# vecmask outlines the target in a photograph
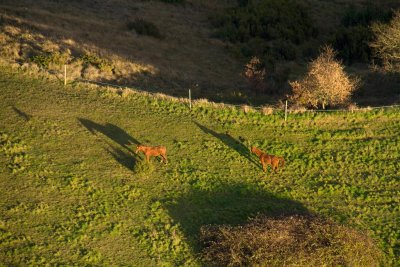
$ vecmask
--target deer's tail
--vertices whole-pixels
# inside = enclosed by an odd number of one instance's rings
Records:
[[[282,168],[284,167],[285,163],[285,161],[283,157],[281,157],[280,160]]]

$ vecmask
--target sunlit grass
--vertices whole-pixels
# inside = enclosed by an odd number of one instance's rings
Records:
[[[144,94],[126,93],[74,84],[64,87],[58,82],[41,78],[30,77],[18,71],[0,67],[0,165],[0,213],[0,261],[6,265],[30,264],[35,265],[129,265],[134,266],[170,264],[201,265],[199,235],[200,227],[206,224],[241,224],[258,214],[315,213],[364,232],[373,237],[394,266],[399,259],[399,179],[400,123],[399,110],[374,110],[365,112],[320,114],[314,113],[291,114],[286,125],[282,113],[264,115],[260,112],[246,113],[239,108],[224,108],[206,103],[194,105],[190,112],[187,103],[161,97],[155,98]],[[257,158],[249,153],[248,147],[253,144],[270,153],[285,157],[286,167],[276,174],[263,173]],[[148,163],[143,162],[144,156],[134,154],[136,143],[167,146],[168,152],[168,165],[154,158]]]

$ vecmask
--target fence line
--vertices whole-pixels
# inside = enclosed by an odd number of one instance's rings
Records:
[[[314,110],[301,110],[301,112],[345,112],[362,111],[366,111],[375,109],[396,108],[400,107],[400,105],[387,105],[385,106],[380,106],[360,108],[348,109],[336,109]],[[79,79],[75,79],[75,81],[79,81],[88,83],[101,85],[106,86],[119,88],[124,89],[128,89],[136,91],[141,92],[155,96],[157,93],[147,91],[139,89],[133,87],[125,86],[114,84],[104,82],[96,81],[80,78]],[[210,103],[221,104],[227,106],[242,108],[244,106],[248,106],[253,109],[260,109],[268,107],[273,109],[273,111],[281,111],[285,109],[285,108],[282,109],[278,108],[274,108],[266,106],[253,106],[245,104],[237,105],[239,104],[229,104],[221,102],[222,103],[220,103],[209,101]],[[299,110],[293,110],[287,109],[288,114],[289,113],[294,112],[299,112]],[[191,100],[191,96],[189,94],[189,98],[181,97],[185,99]]]
[[[209,102],[209,103],[231,107],[243,108],[245,105],[251,109],[259,110],[265,108],[270,108],[273,112],[280,111],[285,111],[285,116],[289,113],[301,113],[332,112],[352,112],[373,110],[382,109],[399,108],[400,104],[398,105],[390,105],[369,107],[362,108],[346,109],[312,110],[300,110],[281,108],[273,108],[265,105],[257,106],[253,106],[246,104],[229,104],[221,102],[219,103],[206,100]],[[154,96],[160,93],[151,92],[136,88],[125,85],[121,85],[104,82],[80,78],[75,79],[70,81],[80,82],[93,84],[123,89],[127,89],[143,93]],[[47,73],[56,75],[57,73],[64,76],[64,84],[66,84],[67,78],[66,65],[64,65],[64,73],[53,70],[47,70],[39,67],[39,71]],[[188,97],[190,98],[182,97],[179,99],[187,99],[188,103],[192,105],[196,103],[196,101],[192,102],[191,96]],[[0,62],[7,62],[10,64],[17,64],[19,63],[2,58]],[[169,96],[172,98],[180,98]],[[190,88],[189,93],[190,95]]]

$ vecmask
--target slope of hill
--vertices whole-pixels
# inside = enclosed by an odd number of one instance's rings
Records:
[[[44,52],[66,51],[76,58],[89,53],[113,62],[113,73],[86,68],[80,65],[71,73],[72,77],[82,77],[97,80],[107,80],[122,84],[130,84],[152,91],[157,91],[179,96],[186,96],[188,88],[196,85],[203,90],[210,90],[243,87],[243,82],[240,76],[241,68],[239,62],[230,56],[220,41],[210,38],[210,30],[207,21],[207,10],[201,6],[168,4],[158,1],[87,1],[71,1],[67,3],[56,1],[2,1],[0,8],[2,16],[2,56],[26,63],[31,58]],[[136,19],[142,19],[149,23],[153,23],[159,30],[163,38],[159,39],[151,36],[139,35],[133,29],[129,29],[128,24]],[[195,92],[203,96],[208,93]],[[214,91],[214,96],[219,94]]]
[[[33,69],[37,64],[46,69],[59,73],[64,62],[69,62],[68,75],[71,79],[80,78],[134,86],[149,91],[160,92],[175,96],[187,96],[188,89],[191,88],[193,97],[234,103],[275,104],[288,92],[287,79],[296,79],[304,72],[308,58],[276,62],[278,79],[277,94],[256,95],[250,90],[242,74],[245,64],[249,59],[240,54],[234,45],[212,37],[215,30],[208,19],[218,11],[237,4],[234,0],[218,1],[213,0],[203,1],[194,0],[178,1],[142,1],[109,0],[105,1],[86,0],[82,1],[52,1],[4,0],[0,5],[0,51],[1,59],[14,62]],[[322,44],[332,42],[332,36],[340,27],[340,22],[350,3],[361,9],[368,1],[355,1],[341,0],[331,1],[303,0],[319,33],[317,37],[310,40],[303,45],[294,48],[297,54],[307,54],[311,57],[317,54]],[[361,90],[356,94],[354,101],[364,105],[392,104],[398,102],[398,75],[392,76],[373,71],[365,64],[354,64],[348,71],[361,77],[363,81]],[[398,7],[398,2],[394,0],[384,0],[380,4],[390,7]]]
[[[160,96],[156,98],[141,94],[118,90],[96,88],[74,84],[64,87],[59,82],[42,77],[36,78],[3,66],[0,70],[0,219],[0,262],[9,265],[128,265],[132,266],[155,265],[201,265],[199,235],[200,227],[204,225],[239,225],[258,214],[269,216],[314,213],[359,230],[372,237],[388,258],[388,264],[395,265],[399,262],[399,196],[400,142],[399,137],[400,123],[399,109],[375,110],[356,113],[318,113],[290,114],[288,124],[284,124],[281,114],[263,115],[257,112],[247,114],[236,108],[220,107],[199,101],[190,112],[186,103]],[[263,173],[256,157],[249,152],[248,145],[255,145],[272,154],[281,155],[286,159],[286,167],[276,174]],[[165,165],[154,159],[149,164],[143,163],[143,156],[133,153],[137,142],[152,145],[165,145],[168,149],[169,163]]]

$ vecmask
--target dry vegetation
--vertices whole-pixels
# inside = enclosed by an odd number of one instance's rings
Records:
[[[292,100],[297,104],[325,109],[327,105],[333,106],[350,104],[349,103],[351,95],[357,87],[359,82],[357,78],[349,77],[344,70],[343,64],[335,59],[336,53],[331,47],[325,47],[322,51],[318,58],[310,63],[307,75],[299,81],[295,81],[290,83],[293,88],[293,95]]]
[[[68,63],[68,75],[71,79],[82,78],[128,85],[147,90],[160,92],[179,97],[187,96],[187,89],[191,88],[193,98],[206,98],[218,101],[253,104],[275,104],[291,89],[286,81],[298,79],[305,71],[306,61],[277,61],[274,70],[266,68],[265,82],[253,90],[254,83],[247,83],[243,71],[250,58],[239,57],[231,43],[212,38],[214,30],[210,23],[210,15],[225,8],[234,6],[237,2],[233,0],[218,1],[214,0],[201,1],[197,0],[175,1],[126,1],[120,0],[96,1],[90,0],[66,2],[58,1],[19,1],[3,0],[0,5],[0,59],[17,63],[27,68],[46,68],[61,79],[61,64]],[[295,48],[296,54],[311,58],[316,58],[319,46],[328,42],[335,30],[339,27],[349,1],[345,0],[329,1],[303,0],[311,18],[318,27],[318,39],[312,38]],[[349,70],[362,75],[366,80],[365,85],[356,96],[359,103],[368,103],[367,98],[377,104],[393,103],[393,87],[397,79],[369,71],[364,65],[362,68],[354,67]],[[382,88],[387,88],[388,97],[380,96],[378,103],[376,83]],[[82,60],[88,55],[107,63],[102,65]],[[368,0],[350,1],[357,7],[363,7]],[[394,7],[398,6],[394,0],[384,0],[384,5]],[[65,57],[66,61],[52,61],[57,53]],[[37,60],[43,60],[47,62],[45,66]],[[135,21],[140,23],[134,27]]]
[[[216,266],[378,266],[382,256],[371,238],[348,227],[342,226],[332,221],[312,216],[304,216],[297,215],[277,218],[271,218],[260,216],[251,220],[245,225],[236,227],[228,226],[206,226],[201,228],[201,238],[204,245],[203,255],[206,260]]]
[[[54,1],[17,1],[3,1],[0,5],[1,24],[0,41],[2,45],[0,51],[2,58],[18,62],[28,62],[32,56],[57,52],[70,54],[72,78],[82,77],[89,79],[99,79],[137,86],[148,90],[166,92],[173,95],[187,95],[187,89],[194,84],[199,84],[196,94],[206,96],[200,91],[215,88],[239,87],[244,84],[239,74],[241,70],[240,64],[227,53],[223,43],[211,38],[207,20],[207,12],[215,7],[205,4],[172,5],[158,1],[122,1],[114,0],[98,2],[87,0],[86,1],[62,3]],[[101,70],[87,69],[83,63],[76,59],[89,53],[112,62],[112,74]],[[145,21],[156,27],[164,38],[161,40],[152,36],[140,35],[134,30],[130,30],[129,23],[136,20]]]
[[[388,25],[376,24],[373,26],[373,30],[376,34],[377,38],[372,45],[374,49],[375,54],[383,61],[384,66],[390,70],[400,72],[400,11],[397,11],[394,16],[392,20]]]

